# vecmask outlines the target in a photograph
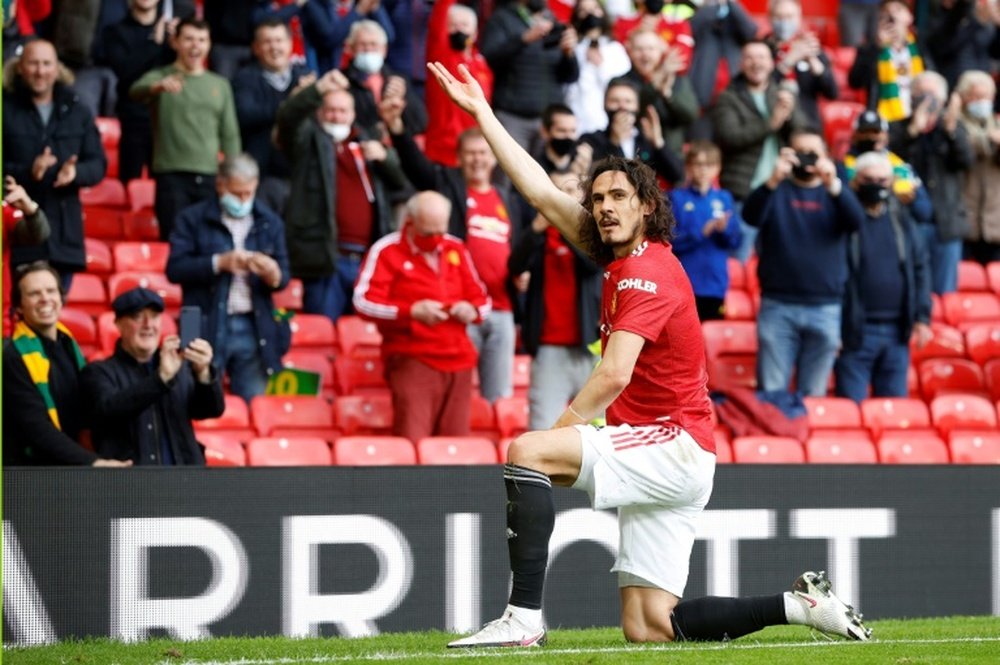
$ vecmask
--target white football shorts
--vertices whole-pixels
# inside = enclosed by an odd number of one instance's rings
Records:
[[[689,560],[696,533],[696,521],[711,496],[716,459],[715,455],[701,448],[685,430],[672,424],[634,427],[623,425],[598,428],[590,425],[575,426],[582,438],[582,461],[580,474],[573,487],[587,492],[595,509],[617,508],[620,536],[618,556],[611,571],[619,573],[619,586],[649,586],[663,589],[682,598],[689,571]]]

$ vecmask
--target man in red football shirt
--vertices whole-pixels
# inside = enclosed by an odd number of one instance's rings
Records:
[[[512,442],[504,472],[507,495],[507,534],[513,582],[509,603],[502,617],[473,635],[450,643],[450,647],[541,646],[547,639],[540,606],[550,539],[554,523],[552,483],[586,490],[595,509],[618,509],[621,544],[613,570],[618,571],[624,636],[632,642],[733,639],[771,625],[794,623],[860,641],[870,637],[858,614],[833,595],[825,573],[806,572],[796,580],[790,593],[748,598],[707,597],[681,602],[698,518],[711,495],[715,458],[702,336],[690,283],[668,242],[674,222],[651,169],[639,161],[613,157],[596,163],[586,184],[583,203],[554,186],[537,163],[505,132],[470,73],[460,68],[461,81],[437,62],[430,69],[450,97],[476,119],[501,165],[525,198],[572,243],[605,267],[601,320],[602,361],[551,430],[526,433]],[[605,410],[608,427],[597,428],[587,423]]]

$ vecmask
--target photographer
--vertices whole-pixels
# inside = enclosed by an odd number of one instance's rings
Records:
[[[798,391],[809,396],[826,395],[828,378],[841,342],[841,311],[847,274],[846,245],[848,234],[858,229],[864,218],[864,211],[856,197],[837,176],[835,166],[828,156],[823,138],[813,131],[804,130],[792,134],[789,148],[782,149],[770,179],[750,194],[742,210],[745,221],[759,230],[757,245],[759,257],[758,274],[762,296],[757,320],[759,349],[757,370],[759,389],[766,391],[786,391],[794,373]]]
[[[575,54],[578,38],[576,30],[572,27],[557,23],[547,8],[544,0],[508,0],[496,9],[483,29],[480,50],[495,74],[493,104],[498,119],[521,146],[530,151],[539,129],[542,112],[550,103],[563,102],[562,85],[576,82],[579,77],[579,67]]]

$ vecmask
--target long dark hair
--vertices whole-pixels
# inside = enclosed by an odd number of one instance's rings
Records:
[[[656,242],[667,242],[672,238],[675,221],[670,208],[658,184],[656,175],[652,168],[640,160],[623,158],[618,156],[610,156],[596,163],[590,175],[583,184],[584,196],[583,205],[589,215],[581,222],[580,237],[592,259],[600,265],[606,265],[614,260],[613,250],[601,238],[593,211],[593,184],[597,177],[606,172],[620,171],[625,174],[628,181],[636,190],[636,195],[641,203],[654,203],[654,210],[644,218],[642,232],[645,239]]]

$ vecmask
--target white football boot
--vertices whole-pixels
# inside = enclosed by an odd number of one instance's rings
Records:
[[[805,603],[808,617],[808,625],[827,635],[834,635],[860,641],[868,641],[871,637],[872,631],[864,626],[861,614],[855,611],[853,607],[844,603],[832,591],[832,587],[825,571],[815,572],[810,571],[802,574],[792,585],[792,594]]]
[[[479,631],[469,636],[450,642],[447,646],[451,648],[521,647],[543,647],[547,641],[546,632],[543,626],[527,626],[508,608],[499,619],[489,622]]]

